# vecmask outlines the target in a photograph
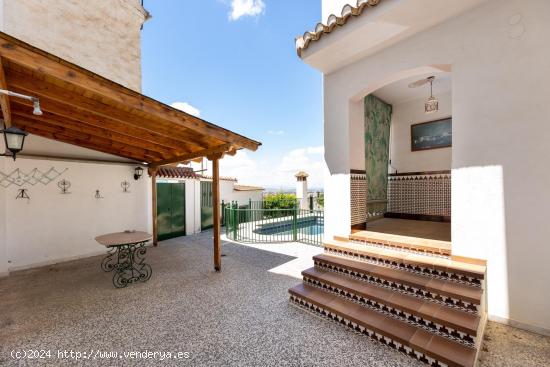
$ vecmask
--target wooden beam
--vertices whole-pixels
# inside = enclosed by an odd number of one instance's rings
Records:
[[[15,104],[12,112],[14,120],[25,120],[31,123],[40,124],[45,123],[71,131],[88,134],[98,137],[112,140],[131,147],[145,149],[157,152],[165,156],[174,156],[182,153],[176,150],[152,143],[148,141],[122,134],[98,127],[79,122],[71,119],[61,118],[48,112],[44,111],[42,116],[38,117],[33,115],[29,115],[27,111],[23,111],[17,108]]]
[[[153,244],[155,247],[158,246],[158,224],[157,201],[157,182],[156,178],[158,170],[155,168],[149,168],[149,174],[151,175],[152,189],[152,214]]]
[[[81,121],[89,124],[100,125],[107,129],[136,136],[154,143],[189,151],[197,150],[201,148],[206,148],[219,141],[212,142],[204,137],[198,136],[194,132],[162,126],[156,121],[131,114],[123,110],[92,99],[81,96],[74,91],[68,90],[47,82],[33,79],[26,75],[17,72],[9,71],[8,81],[13,91],[25,94],[31,94],[40,98],[42,110],[51,112],[57,115],[69,118],[77,118]]]
[[[111,147],[98,145],[86,139],[81,139],[66,135],[62,133],[48,131],[37,128],[31,124],[25,127],[25,130],[30,133],[36,135],[49,139],[56,140],[66,143],[101,152],[114,155],[133,160],[141,162],[145,162],[149,163],[155,159],[153,157],[138,155],[133,152],[130,152],[124,149],[115,149]]]
[[[232,144],[223,144],[218,146],[211,148],[191,153],[186,154],[168,159],[150,163],[154,167],[158,167],[178,163],[184,162],[192,160],[196,158],[205,157],[209,157],[213,155],[222,155],[226,152],[232,150]]]
[[[220,187],[219,164],[219,159],[213,159],[213,182],[212,186],[213,206],[213,235],[214,257],[214,268],[217,272],[221,271],[221,234],[220,197]]]
[[[10,106],[10,101],[9,96],[4,94],[0,94],[0,107],[2,111],[3,118],[6,129],[12,125],[12,120]],[[0,57],[0,89],[8,90],[6,78],[2,61]]]
[[[134,114],[147,113],[181,127],[191,129],[205,136],[211,136],[219,140],[232,143],[236,146],[256,150],[260,143],[230,131],[178,110],[111,81],[100,76],[39,49],[14,38],[4,33],[0,33],[0,56],[15,64],[23,66],[38,74],[50,76],[58,80],[83,88],[88,92],[108,99],[122,106],[129,107]]]
[[[107,159],[93,158],[83,158],[68,156],[61,155],[41,154],[29,154],[21,152],[17,154],[17,159],[30,159],[45,160],[54,161],[73,162],[82,163],[97,164],[120,165],[139,166],[143,166],[143,162],[133,161],[111,160]]]
[[[82,141],[86,141],[97,146],[102,147],[112,154],[117,155],[118,152],[127,152],[132,154],[136,157],[144,157],[145,162],[145,156],[157,160],[162,159],[166,156],[158,152],[147,149],[131,146],[108,139],[92,135],[88,133],[84,133],[68,129],[64,127],[50,124],[44,121],[37,122],[33,122],[17,117],[14,121],[19,127],[23,127],[30,132],[32,131],[29,129],[40,130],[61,136],[65,139],[63,141],[75,144],[71,139]]]

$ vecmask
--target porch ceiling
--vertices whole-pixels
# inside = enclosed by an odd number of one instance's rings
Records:
[[[233,154],[240,148],[255,150],[262,144],[164,104],[14,38],[0,31],[0,88],[40,98],[43,116],[32,115],[32,102],[5,96],[0,97],[3,118],[6,126],[14,125],[36,135],[146,163],[153,167],[214,155]]]

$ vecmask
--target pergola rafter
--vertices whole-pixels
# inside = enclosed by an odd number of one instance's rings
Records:
[[[156,244],[156,171],[162,166],[191,161],[205,157],[213,161],[215,182],[219,177],[219,160],[226,154],[233,154],[240,149],[256,150],[260,143],[181,111],[148,97],[19,40],[0,32],[0,88],[14,92],[39,98],[43,114],[39,116],[33,115],[32,102],[0,94],[0,106],[5,127],[14,125],[35,135],[122,157],[147,164],[153,179],[153,205],[154,241]],[[214,216],[215,237],[215,269],[220,270],[219,207]],[[213,197],[218,200],[213,205],[219,205],[219,183],[215,183]]]

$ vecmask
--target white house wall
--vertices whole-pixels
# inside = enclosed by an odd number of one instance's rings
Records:
[[[352,105],[359,102],[370,88],[403,72],[434,64],[452,64],[453,82],[452,101],[453,107],[452,240],[454,254],[488,259],[488,297],[489,313],[492,318],[542,332],[550,331],[550,293],[548,289],[550,248],[550,227],[545,223],[550,202],[550,171],[545,167],[546,157],[550,156],[550,127],[548,123],[550,86],[550,51],[543,36],[550,33],[550,2],[546,0],[492,0],[473,10],[330,74],[324,76],[325,157],[328,168],[326,178],[326,235],[348,233],[350,224],[349,171],[351,167],[350,150],[350,126],[360,123],[351,118]]]
[[[145,175],[138,181],[133,180],[134,166],[128,165],[102,164],[18,158],[15,162],[6,159],[2,171],[7,174],[17,168],[27,173],[35,168],[43,172],[53,167],[59,171],[67,169],[62,175],[46,185],[39,183],[34,185],[26,184],[19,187],[15,185],[0,189],[0,202],[5,201],[6,235],[2,245],[6,247],[9,262],[8,267],[11,271],[104,253],[104,249],[93,238],[101,234],[129,229],[151,231],[150,178]],[[57,184],[62,178],[71,182],[70,194],[62,195]],[[16,199],[19,188],[27,188],[31,200]],[[121,183],[125,180],[131,183],[129,193],[122,193]],[[95,199],[95,192],[98,188],[104,199]],[[0,260],[3,255],[0,249]]]
[[[391,125],[390,150],[391,166],[391,172],[394,173],[396,169],[399,173],[451,170],[452,148],[444,148],[420,151],[411,151],[411,125],[424,122],[450,117],[452,114],[451,104],[452,104],[450,92],[445,94],[437,95],[439,102],[439,111],[428,115],[425,114],[424,109],[425,99],[418,99],[393,105],[393,109]]]
[[[8,275],[8,260],[6,232],[6,197],[5,190],[0,189],[0,277]],[[0,171],[4,171],[5,163],[6,158],[0,156]]]
[[[261,201],[263,196],[262,191],[238,191],[234,190],[235,181],[225,180],[220,180],[220,197],[225,203],[229,203],[233,201],[237,201],[239,205],[247,205],[249,202],[249,200],[256,201]]]
[[[0,3],[2,19],[0,23],[0,30],[35,46],[117,82],[137,91],[141,91],[141,59],[140,28],[146,18],[140,0],[104,0],[82,1],[36,0],[2,0]]]

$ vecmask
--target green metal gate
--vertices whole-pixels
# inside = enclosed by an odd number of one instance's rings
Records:
[[[158,240],[164,240],[176,237],[184,236],[186,234],[185,225],[185,183],[157,183],[157,214],[158,236]]]
[[[212,186],[212,182],[208,181],[201,181],[201,226],[201,230],[209,229],[213,227],[213,207]]]

